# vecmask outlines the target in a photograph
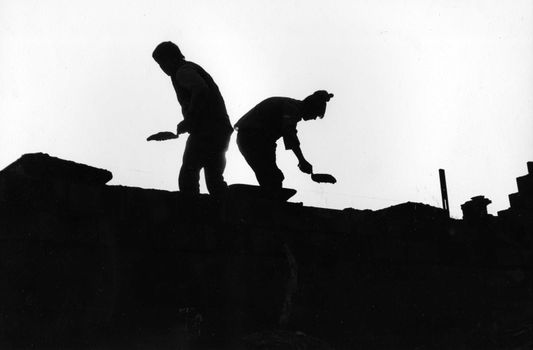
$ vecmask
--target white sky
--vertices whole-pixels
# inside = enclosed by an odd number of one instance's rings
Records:
[[[284,185],[300,191],[294,199],[307,205],[336,208],[377,209],[408,201],[441,206],[438,169],[446,169],[452,216],[461,217],[460,204],[480,193],[494,201],[488,208],[492,214],[509,206],[507,195],[517,191],[515,178],[527,173],[526,162],[533,159],[533,4],[530,0],[354,1],[267,0],[263,1],[142,1],[0,0],[0,169],[27,152],[41,152],[113,171],[113,184],[175,190],[185,139],[155,143],[146,143],[145,138],[156,131],[173,130],[182,117],[170,82],[150,56],[158,42],[170,40],[179,45],[187,59],[200,63],[214,78],[222,91],[233,123],[257,103],[272,95],[302,98],[321,88],[334,93],[324,119],[299,124],[303,152],[317,172],[329,172],[337,177],[337,185],[316,184],[298,170],[294,155],[278,146],[278,162],[286,177]],[[255,177],[239,153],[233,137],[225,176],[229,183],[256,183]]]

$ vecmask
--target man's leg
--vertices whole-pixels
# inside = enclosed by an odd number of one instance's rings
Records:
[[[276,160],[276,144],[262,138],[259,134],[253,133],[247,133],[240,131],[237,136],[237,142],[239,149],[247,162],[253,170],[260,186],[269,190],[280,190],[282,187],[282,183],[284,176],[280,169],[277,167]]]
[[[231,136],[231,132],[220,136],[214,139],[208,140],[205,142],[211,142],[212,147],[209,148],[204,167],[204,172],[207,188],[210,194],[216,196],[223,194],[227,189],[227,184],[224,180],[223,174],[226,166],[226,154]]]
[[[189,135],[188,137],[183,155],[183,160],[178,179],[180,192],[188,194],[199,194],[199,174],[202,167],[202,159],[201,140],[193,135]]]

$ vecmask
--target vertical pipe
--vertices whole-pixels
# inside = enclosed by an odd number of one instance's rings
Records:
[[[447,188],[445,174],[445,170],[443,169],[439,169],[439,173],[441,190],[442,201],[443,209],[447,212],[447,216],[450,217],[449,206],[447,191]]]

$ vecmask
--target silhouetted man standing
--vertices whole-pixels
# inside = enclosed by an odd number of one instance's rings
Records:
[[[272,97],[264,100],[247,113],[235,124],[235,128],[238,132],[237,137],[237,142],[239,149],[248,163],[254,171],[260,186],[266,189],[276,191],[281,189],[284,176],[276,164],[276,141],[282,136],[286,149],[294,152],[299,162],[298,166],[301,171],[308,174],[312,173],[312,166],[304,157],[300,148],[300,143],[297,136],[297,123],[301,120],[312,120],[318,117],[323,118],[327,103],[333,95],[324,90],[320,90],[307,97],[303,101],[285,97]]]
[[[166,74],[170,77],[182,110],[184,120],[177,125],[177,134],[189,133],[183,157],[183,161],[179,175],[179,187],[181,192],[192,194],[199,194],[199,172],[203,167],[208,191],[213,195],[219,195],[227,189],[227,185],[223,178],[223,174],[226,164],[225,154],[233,130],[228,116],[223,98],[218,87],[210,75],[200,66],[192,62],[186,61],[177,45],[171,42],[163,42],[155,48],[152,56]]]

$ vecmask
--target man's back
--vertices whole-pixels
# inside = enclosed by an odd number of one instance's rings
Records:
[[[253,130],[260,131],[269,137],[277,139],[283,135],[285,125],[288,121],[283,119],[291,118],[290,123],[295,125],[299,118],[301,101],[286,97],[270,97],[261,102],[253,108],[247,113],[235,124],[235,128],[240,131]]]
[[[172,78],[172,82],[182,109],[183,117],[191,124],[190,132],[192,133],[227,130],[231,130],[231,125],[223,98],[217,85],[212,78],[202,67],[195,63],[187,61],[184,61]],[[199,100],[195,101],[196,97]]]

